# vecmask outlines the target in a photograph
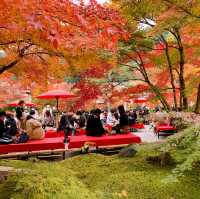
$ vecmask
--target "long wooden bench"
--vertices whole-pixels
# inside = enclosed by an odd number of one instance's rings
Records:
[[[127,134],[108,135],[104,135],[100,137],[90,136],[83,135],[77,136],[71,136],[69,137],[69,141],[68,148],[71,149],[75,149],[83,147],[87,142],[95,143],[96,147],[112,146],[125,145],[136,143],[141,143],[141,138],[131,133],[127,133]]]
[[[144,124],[134,123],[136,124],[130,125],[131,128],[140,129],[144,129],[145,128]]]
[[[64,139],[64,135],[63,133],[59,133],[53,132],[49,133],[47,132],[44,139],[42,140],[29,140],[28,142],[24,143],[14,144],[10,144],[0,145],[0,154],[3,158],[5,155],[6,154],[10,154],[7,156],[12,156],[12,154],[17,154],[21,153],[34,154],[34,152],[37,152],[37,154],[42,153],[51,152],[56,151],[63,152],[63,159],[64,157],[65,148]]]
[[[156,125],[155,128],[155,133],[157,134],[158,138],[162,135],[162,136],[166,136],[171,135],[175,133],[176,133],[176,128],[173,126],[167,124],[165,125]]]

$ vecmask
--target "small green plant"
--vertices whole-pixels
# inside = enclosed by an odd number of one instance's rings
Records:
[[[140,117],[138,118],[137,119],[137,123],[142,124],[144,123],[144,118]]]

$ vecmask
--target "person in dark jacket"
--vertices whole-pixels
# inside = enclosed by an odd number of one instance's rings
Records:
[[[14,117],[14,114],[11,112],[6,112],[7,116],[5,122],[5,127],[6,131],[5,132],[5,136],[8,137],[16,136],[17,132],[17,126],[16,121]]]
[[[23,100],[20,100],[18,104],[18,107],[16,109],[16,116],[20,121],[20,117],[21,119],[24,113],[24,104],[25,104]]]
[[[123,105],[119,105],[121,106],[118,106],[119,118],[119,124],[118,124],[112,128],[112,129],[116,131],[116,133],[120,134],[121,133],[125,132],[126,130],[126,128],[129,124],[128,119],[128,115],[126,113]]]
[[[64,113],[61,117],[59,124],[58,131],[64,131],[65,133],[66,138],[68,137],[70,132],[72,132],[73,135],[75,133],[74,122],[73,115],[71,114]]]
[[[0,138],[2,138],[6,130],[4,122],[6,115],[7,114],[3,111],[1,111],[0,114]]]
[[[78,128],[84,128],[85,126],[86,120],[82,112],[81,111],[77,111],[76,113],[75,122],[78,126]]]
[[[118,106],[119,116],[119,123],[120,127],[123,127],[128,126],[128,117],[126,113],[123,105],[119,105],[121,106]]]
[[[86,126],[86,135],[91,136],[103,136],[101,135],[105,134],[106,130],[104,128],[100,119],[101,110],[99,109],[95,109],[97,110],[92,110],[88,118]]]
[[[135,124],[137,117],[136,111],[134,109],[133,111],[129,113],[129,124],[131,125]]]

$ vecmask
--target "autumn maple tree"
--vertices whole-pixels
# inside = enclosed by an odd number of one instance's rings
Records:
[[[180,1],[145,1],[147,0],[137,1],[134,0],[129,2],[117,1],[125,16],[129,21],[129,29],[132,35],[132,39],[125,43],[119,49],[120,57],[120,61],[127,65],[127,67],[132,68],[133,72],[140,77],[140,81],[148,84],[151,90],[157,97],[167,110],[171,109],[170,105],[171,105],[166,97],[171,89],[173,97],[173,106],[177,111],[178,107],[182,110],[188,108],[188,100],[191,99],[192,94],[190,91],[191,81],[193,81],[192,87],[197,89],[199,84],[198,72],[198,63],[199,55],[196,46],[198,42],[198,37],[196,37],[191,33],[196,30],[195,34],[199,34],[199,31],[195,28],[199,27],[199,22],[195,19],[194,14],[197,15],[197,11],[195,8],[196,3],[192,1],[185,1],[184,7]],[[183,10],[187,7],[190,13]],[[197,73],[197,77],[193,76]]]
[[[71,73],[75,74],[85,70],[99,59],[98,54],[99,50],[111,51],[115,51],[119,39],[127,39],[128,34],[124,28],[126,22],[119,14],[116,10],[99,4],[93,0],[85,4],[81,1],[80,3],[74,3],[68,0],[50,0],[46,1],[28,0],[24,1],[20,0],[2,0],[0,3],[0,47],[7,55],[0,58],[0,74],[4,73],[8,71],[14,74],[18,80],[26,87],[31,87],[33,81],[37,87],[43,90],[46,88],[48,83],[55,83],[55,79],[57,79],[56,83],[62,82]]]
[[[2,0],[0,4],[0,45],[9,55],[10,51],[14,54],[1,64],[0,74],[16,65],[20,63],[22,59],[37,59],[44,60],[46,55],[53,56],[59,56],[64,58],[70,64],[73,57],[81,57],[88,52],[95,51],[99,48],[114,50],[116,46],[116,42],[122,37],[126,38],[127,36],[123,28],[125,22],[115,10],[102,6],[94,1],[90,1],[90,3],[86,5],[83,3],[76,4],[67,0],[53,0],[43,1],[29,0],[25,1],[17,0]]]
[[[80,98],[79,103],[102,96],[110,101],[118,95],[127,96],[132,93],[152,92],[151,97],[157,98],[166,110],[176,109],[186,110],[192,101],[196,101],[195,112],[199,112],[200,101],[199,80],[199,31],[200,23],[199,18],[198,1],[157,0],[125,1],[117,0],[102,6],[93,0],[87,3],[81,1],[77,3],[67,0],[51,0],[43,1],[31,0],[27,1],[17,0],[2,0],[0,4],[0,48],[6,52],[7,56],[0,59],[0,73],[12,72],[24,85],[31,85],[33,82],[44,90],[48,83],[60,83],[65,80],[74,79],[74,87]],[[117,92],[118,85],[124,84],[124,90]],[[123,67],[127,69],[118,73]],[[126,71],[129,75],[125,75]]]

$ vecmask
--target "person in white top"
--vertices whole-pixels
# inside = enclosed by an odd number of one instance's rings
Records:
[[[106,123],[106,112],[105,111],[101,113],[100,114],[100,119],[103,125]]]
[[[50,105],[48,105],[43,109],[42,114],[42,121],[43,127],[49,126],[47,127],[53,127],[55,123],[52,109]]]
[[[46,112],[47,111],[49,111],[52,117],[53,115],[53,111],[50,105],[46,105],[46,108],[45,106],[42,112],[42,119],[44,119]]]
[[[114,115],[115,111],[113,108],[109,113],[108,111],[107,121],[106,119],[106,124],[111,125],[109,126],[114,126],[118,124],[119,122]]]
[[[37,110],[32,108],[29,113],[29,115],[30,115],[35,119],[41,122],[41,119],[39,115]]]

